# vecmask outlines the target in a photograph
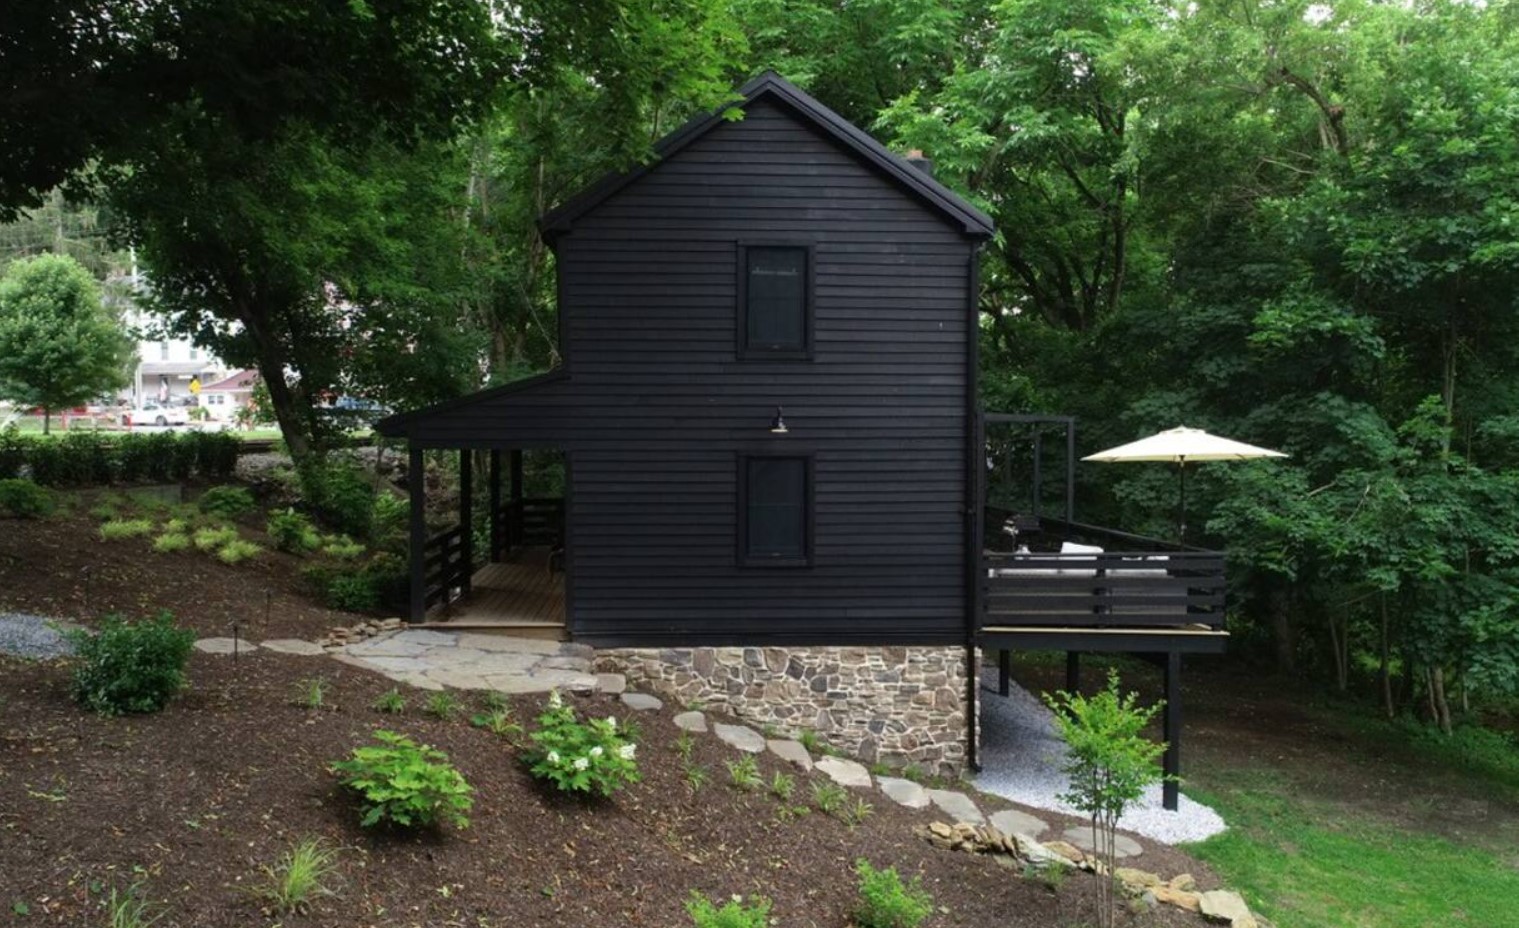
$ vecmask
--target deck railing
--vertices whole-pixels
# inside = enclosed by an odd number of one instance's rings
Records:
[[[1077,537],[1122,545],[1122,550],[1059,553],[1047,551],[983,552],[980,576],[980,627],[1110,628],[1121,629],[1204,627],[1220,631],[1224,626],[1225,562],[1224,553],[1193,548],[1104,528],[1048,519],[1043,528],[1059,538]]]

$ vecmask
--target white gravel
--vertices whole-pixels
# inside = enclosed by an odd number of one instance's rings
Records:
[[[64,656],[73,653],[73,645],[59,633],[58,627],[73,627],[70,623],[35,615],[12,613],[0,613],[0,654],[32,659],[43,659]]]
[[[973,781],[978,789],[1028,806],[1071,814],[1081,814],[1056,798],[1068,785],[1062,767],[1066,748],[1056,729],[1052,712],[1035,696],[1013,684],[1009,698],[998,696],[994,685],[981,691],[981,739],[979,757],[983,770]],[[1161,787],[1157,784],[1120,820],[1120,828],[1168,844],[1199,841],[1226,830],[1226,824],[1214,810],[1181,795],[1176,812],[1163,809]],[[996,680],[996,669],[986,668],[981,679],[991,682]]]

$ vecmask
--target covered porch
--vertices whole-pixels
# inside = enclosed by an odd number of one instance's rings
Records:
[[[411,493],[408,621],[414,624],[494,631],[525,637],[566,638],[565,501],[562,496],[529,496],[523,449],[458,450],[444,453],[456,455],[459,492],[456,523],[443,531],[430,531],[426,520],[425,449],[414,447],[410,453],[408,479]],[[477,479],[477,463],[484,461],[484,480]],[[485,528],[485,545],[479,545],[480,529]]]

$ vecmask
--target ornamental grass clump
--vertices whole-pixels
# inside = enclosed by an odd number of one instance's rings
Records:
[[[156,712],[185,686],[184,669],[195,641],[195,632],[177,626],[171,614],[163,612],[155,618],[129,623],[116,616],[105,617],[96,635],[78,628],[64,633],[75,647],[76,660],[71,683],[72,695],[81,705],[105,715]]]
[[[473,789],[442,752],[429,746],[421,745],[398,733],[382,729],[374,732],[373,739],[379,743],[355,748],[349,760],[332,763],[332,771],[341,777],[341,784],[359,797],[362,809],[361,826],[387,825],[403,829],[427,828],[444,822],[462,828],[469,826],[466,814],[473,806]]]
[[[551,692],[547,709],[538,717],[538,728],[529,736],[533,746],[525,756],[531,775],[565,792],[595,793],[605,797],[626,785],[640,780],[635,757],[636,746],[629,734],[620,730],[614,717],[582,721],[556,690]]]

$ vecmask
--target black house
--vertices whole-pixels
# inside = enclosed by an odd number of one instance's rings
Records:
[[[914,719],[954,697],[964,731],[972,724],[976,646],[1168,651],[1213,648],[1153,629],[1195,624],[1194,574],[1149,563],[1124,585],[1146,608],[1125,616],[1126,598],[1093,578],[1131,562],[1109,554],[1089,570],[998,560],[983,545],[984,419],[977,404],[978,248],[994,232],[989,218],[932,178],[928,162],[900,157],[777,75],[768,72],[741,88],[741,120],[720,112],[695,120],[659,143],[652,164],[605,179],[542,218],[542,227],[558,258],[561,367],[542,376],[389,418],[378,430],[409,441],[413,482],[411,621],[423,621],[437,605],[453,625],[564,635],[599,648],[948,648],[962,670],[929,672],[902,697]],[[488,451],[491,552],[477,559],[469,533],[457,528],[429,537],[422,520],[421,459],[425,449]],[[562,451],[566,475],[563,499],[533,498],[523,490],[522,453],[536,448]],[[1100,617],[1108,636],[1073,643],[1062,633]],[[471,454],[460,453],[464,486],[471,486]],[[460,523],[469,526],[475,502],[466,494]]]

